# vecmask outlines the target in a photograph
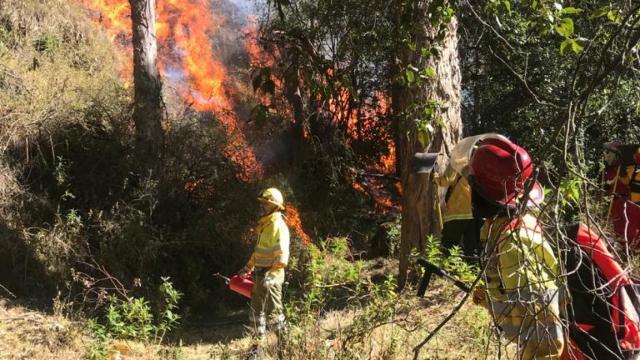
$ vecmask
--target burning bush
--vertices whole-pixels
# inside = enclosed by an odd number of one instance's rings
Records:
[[[216,285],[209,276],[214,271],[234,272],[249,250],[243,241],[247,227],[258,213],[254,197],[258,185],[238,182],[239,165],[227,159],[226,152],[229,142],[227,130],[215,116],[198,113],[184,106],[172,108],[166,123],[167,140],[161,180],[151,179],[139,170],[144,168],[131,154],[135,143],[130,114],[130,93],[118,78],[117,53],[112,44],[85,15],[84,11],[65,1],[48,0],[43,2],[11,1],[0,9],[0,51],[3,61],[0,67],[0,137],[3,148],[0,171],[0,249],[8,260],[2,263],[0,282],[19,294],[53,296],[55,288],[71,284],[72,294],[82,294],[81,288],[92,284],[72,284],[73,273],[93,271],[84,264],[96,260],[130,288],[135,278],[141,278],[142,292],[154,288],[162,275],[171,275],[193,305],[207,306]]]

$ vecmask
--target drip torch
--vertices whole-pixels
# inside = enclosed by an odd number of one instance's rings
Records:
[[[239,275],[234,275],[230,277],[230,278],[219,273],[216,273],[212,276],[222,279],[229,288],[231,290],[241,295],[250,299],[252,294],[252,289],[255,283],[254,282],[251,274]]]

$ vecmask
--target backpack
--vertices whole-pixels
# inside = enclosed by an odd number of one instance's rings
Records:
[[[567,250],[566,264],[567,282],[571,306],[567,307],[569,326],[569,339],[566,343],[563,360],[601,359],[622,360],[632,359],[640,353],[640,287],[626,274],[614,255],[610,252],[604,239],[583,223],[567,227],[567,235],[574,240]]]

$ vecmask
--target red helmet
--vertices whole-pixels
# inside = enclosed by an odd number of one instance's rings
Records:
[[[503,137],[486,138],[480,142],[472,155],[469,168],[472,186],[486,199],[504,206],[509,205],[515,205],[518,197],[524,193],[526,181],[530,178],[534,170],[532,161],[527,151]],[[543,193],[541,187],[536,183],[530,193],[530,201],[536,204],[542,201]]]

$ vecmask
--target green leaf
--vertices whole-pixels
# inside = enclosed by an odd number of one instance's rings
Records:
[[[560,45],[560,52],[563,56],[564,54],[564,52],[567,46],[571,45],[574,42],[576,42],[572,39],[565,39]]]
[[[573,20],[569,18],[563,18],[560,23],[554,26],[557,33],[562,36],[566,38],[568,38],[572,36],[574,32],[574,27]]]
[[[509,14],[510,16],[512,12],[511,6],[511,2],[507,0],[504,0],[503,3]]]
[[[609,11],[610,11],[609,6],[604,6],[592,12],[591,16],[590,14],[590,19],[597,18],[607,15]]]
[[[620,16],[618,11],[616,10],[611,10],[607,12],[607,18],[611,21],[615,23],[619,23],[620,21]]]
[[[415,80],[415,75],[414,71],[410,69],[406,69],[405,72],[405,76],[408,83],[413,83]]]
[[[422,147],[426,147],[430,141],[430,137],[426,130],[419,130],[417,136],[418,140],[420,143]]]
[[[428,68],[424,69],[424,75],[429,78],[435,78],[436,76],[436,70],[432,67],[426,67]]]
[[[584,47],[577,42],[578,41],[574,41],[571,43],[571,47],[574,53],[579,54],[583,51]]]
[[[572,7],[565,7],[567,8],[563,8],[560,12],[560,14],[564,15],[571,14],[575,14],[583,12],[583,9]]]

